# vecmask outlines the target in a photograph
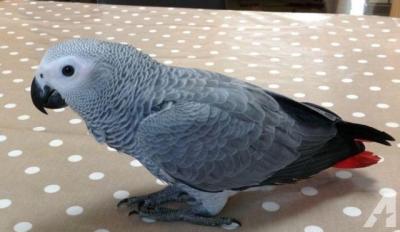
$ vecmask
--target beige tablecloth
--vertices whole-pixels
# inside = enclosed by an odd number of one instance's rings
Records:
[[[51,111],[47,117],[34,108],[30,99],[29,88],[33,73],[46,48],[59,41],[74,37],[94,37],[132,44],[164,63],[213,70],[277,91],[301,101],[310,101],[328,107],[349,120],[374,126],[400,138],[400,96],[400,20],[386,17],[227,11],[163,8],[156,8],[68,3],[16,1],[1,1],[0,7],[0,231],[113,231],[221,231],[221,229],[196,226],[183,223],[144,223],[137,216],[127,217],[127,211],[115,208],[117,200],[126,196],[148,193],[162,188],[163,184],[152,176],[136,161],[96,143],[87,133],[84,123],[70,109]],[[237,195],[230,200],[221,214],[238,218],[244,224],[240,231],[285,231],[326,232],[337,231],[346,232],[363,231],[398,232],[400,224],[400,201],[395,194],[399,191],[400,143],[395,142],[391,148],[369,143],[367,148],[384,157],[384,162],[369,168],[354,170],[327,170],[310,179],[295,184],[270,188],[261,192],[248,192]],[[397,220],[397,231],[391,220],[385,221],[391,214]],[[369,217],[375,211],[376,223]],[[380,207],[392,214],[380,213]]]

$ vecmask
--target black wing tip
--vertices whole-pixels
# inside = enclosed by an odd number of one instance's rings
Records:
[[[391,143],[388,141],[395,141],[395,140],[392,136],[387,133],[383,131],[382,130],[380,136],[381,138],[377,142],[382,144],[384,145],[391,146]]]
[[[393,137],[389,134],[385,132],[382,132],[384,139],[387,140],[391,141],[395,141],[395,138]]]

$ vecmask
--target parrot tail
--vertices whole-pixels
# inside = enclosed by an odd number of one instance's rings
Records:
[[[370,141],[379,143],[390,146],[390,143],[387,141],[394,141],[394,138],[385,132],[377,130],[377,129],[364,125],[347,122],[342,121],[337,124],[338,132],[359,142],[366,142]],[[339,168],[358,168],[367,167],[378,163],[382,158],[369,151],[364,151],[341,161],[335,164],[334,167]]]
[[[385,132],[381,131],[378,130],[369,126],[349,122],[341,121],[336,124],[336,125],[338,129],[339,133],[346,137],[350,137],[354,139],[359,140],[375,142],[390,146],[390,143],[387,141],[394,141],[395,139],[390,135]]]
[[[363,151],[363,152],[341,161],[335,164],[333,167],[338,168],[348,169],[355,168],[360,168],[367,167],[378,163],[381,159],[382,158],[369,151]]]

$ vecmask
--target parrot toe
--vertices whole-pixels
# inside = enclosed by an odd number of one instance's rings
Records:
[[[162,221],[166,222],[181,221],[199,225],[215,227],[221,227],[227,230],[233,230],[240,227],[241,223],[237,220],[232,218],[206,215],[197,214],[195,209],[185,207],[181,208],[170,208],[157,206],[152,208],[143,207],[131,214],[137,214],[146,222],[147,219],[151,219],[151,221]]]

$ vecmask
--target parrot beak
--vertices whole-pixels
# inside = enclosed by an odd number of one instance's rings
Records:
[[[42,113],[47,114],[45,108],[54,109],[56,109],[61,108],[67,106],[66,102],[64,100],[58,92],[54,89],[50,88],[50,87],[45,85],[42,89],[36,80],[36,78],[34,78],[31,85],[31,95],[32,101],[36,108],[42,112]]]

